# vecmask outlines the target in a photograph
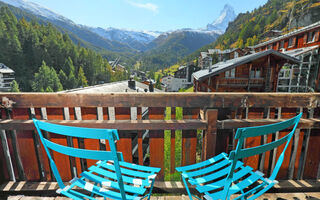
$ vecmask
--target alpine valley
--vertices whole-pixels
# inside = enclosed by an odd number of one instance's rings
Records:
[[[178,60],[202,47],[215,41],[226,29],[229,23],[235,19],[236,15],[233,9],[230,5],[225,5],[218,18],[202,29],[191,29],[187,28],[165,32],[160,32],[155,30],[151,31],[141,31],[120,29],[111,27],[107,28],[97,27],[93,27],[77,24],[71,20],[35,3],[24,0],[0,0],[0,7],[4,6],[8,6],[14,15],[19,19],[24,18],[28,21],[34,20],[41,24],[45,24],[50,23],[63,33],[68,33],[72,41],[81,45],[92,49],[99,52],[109,60],[112,60],[121,57],[121,61],[130,66],[139,63],[140,69],[145,70],[155,70],[167,67],[177,62]]]

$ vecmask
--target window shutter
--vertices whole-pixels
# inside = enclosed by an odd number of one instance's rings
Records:
[[[305,33],[303,43],[306,44],[307,42],[308,33]]]
[[[294,37],[292,43],[293,48],[296,44],[296,37]]]
[[[313,42],[317,42],[319,39],[320,30],[318,30],[315,34],[315,41]]]

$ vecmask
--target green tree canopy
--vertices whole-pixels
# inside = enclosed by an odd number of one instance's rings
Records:
[[[33,91],[37,92],[46,91],[51,90],[49,91],[54,91],[54,92],[63,90],[63,87],[61,83],[60,82],[59,78],[54,69],[46,65],[47,64],[43,61],[38,73],[35,73],[33,82],[32,83],[32,87]]]

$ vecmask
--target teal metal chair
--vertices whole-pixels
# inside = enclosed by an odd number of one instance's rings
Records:
[[[184,183],[190,199],[193,197],[200,198],[191,194],[188,186],[187,181],[192,185],[194,185],[197,191],[204,196],[204,198],[209,200],[222,199],[230,199],[230,196],[234,194],[238,194],[235,199],[247,199],[251,200],[255,199],[267,191],[277,183],[275,179],[283,162],[285,152],[295,131],[295,130],[302,115],[302,113],[293,118],[282,122],[264,126],[240,128],[236,131],[235,139],[238,139],[238,143],[235,150],[231,151],[229,157],[226,153],[222,153],[208,160],[195,164],[176,168],[176,170],[182,173],[182,179]],[[266,178],[262,172],[253,170],[250,166],[246,166],[240,160],[244,158],[264,153],[272,150],[285,143],[285,147],[281,153],[269,178]],[[252,137],[261,136],[290,128],[293,127],[290,133],[283,137],[275,141],[255,147],[249,148],[243,148],[245,138]]]
[[[117,152],[115,143],[119,138],[117,130],[111,129],[100,129],[73,127],[53,124],[33,119],[34,123],[50,162],[51,168],[60,188],[57,192],[73,199],[96,199],[93,197],[98,196],[106,198],[128,200],[132,199],[136,200],[146,198],[150,199],[156,175],[161,170],[158,168],[137,165],[122,161],[124,160],[121,152]],[[65,185],[62,180],[54,160],[51,155],[49,149],[65,155],[85,159],[89,159],[100,160],[94,165],[89,167],[88,170],[81,173],[79,178],[77,177],[71,180],[69,185]],[[108,140],[111,151],[107,151],[89,150],[70,147],[57,144],[43,137],[42,131],[73,137],[95,139],[104,139]],[[87,191],[85,194],[75,190],[75,187],[81,188]],[[150,187],[149,193],[146,191]]]

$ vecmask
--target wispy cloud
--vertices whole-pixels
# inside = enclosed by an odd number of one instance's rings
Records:
[[[140,3],[134,2],[130,0],[127,0],[127,2],[131,5],[135,7],[146,9],[152,11],[153,13],[157,13],[159,12],[158,8],[159,9],[158,5],[150,3]]]

